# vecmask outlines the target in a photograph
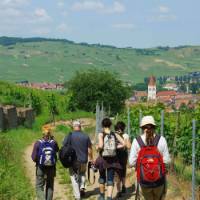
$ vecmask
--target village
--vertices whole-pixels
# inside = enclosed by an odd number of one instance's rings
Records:
[[[197,104],[200,100],[199,89],[197,94],[192,94],[192,93],[189,89],[188,85],[187,84],[186,92],[179,91],[178,85],[175,83],[167,83],[162,87],[166,90],[162,91],[158,91],[157,89],[157,85],[156,78],[155,76],[151,76],[148,78],[148,82],[147,91],[143,91],[135,90],[134,91],[132,96],[128,101],[129,104],[135,104],[143,102],[154,103],[162,103],[167,107],[167,111],[170,112],[183,108],[194,109]],[[196,80],[195,78],[195,82],[199,82],[199,78]],[[170,77],[169,80],[171,81]]]

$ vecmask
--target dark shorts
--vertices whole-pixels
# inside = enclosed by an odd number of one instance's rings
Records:
[[[120,178],[125,178],[126,176],[127,166],[128,154],[127,150],[119,150],[117,151],[117,155],[120,165],[121,165],[121,169],[120,170],[119,169],[117,173],[119,174]]]

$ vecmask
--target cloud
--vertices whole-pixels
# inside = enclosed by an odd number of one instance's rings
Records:
[[[177,18],[177,16],[172,14],[159,14],[161,15],[151,17],[150,20],[152,22],[162,22],[171,21],[175,21]]]
[[[32,31],[35,35],[39,35],[42,36],[40,35],[44,36],[48,35],[51,31],[48,27],[38,27],[32,30]]]
[[[63,0],[59,0],[57,3],[58,7],[63,8],[64,6],[65,5]]]
[[[148,21],[153,22],[161,22],[174,21],[178,18],[177,17],[175,14],[171,13],[170,9],[169,7],[164,5],[161,5],[153,12],[157,13],[153,16],[149,17]]]
[[[116,1],[111,5],[110,6],[106,5],[102,2],[98,0],[83,0],[85,1],[80,1],[73,4],[71,8],[71,10],[76,11],[92,11],[102,13],[106,13],[110,14],[117,13],[122,13],[126,10],[124,5],[121,3],[117,1]]]
[[[159,5],[159,12],[162,13],[169,13],[170,10],[169,7],[161,5],[160,7]]]
[[[51,20],[51,18],[48,14],[46,10],[42,8],[37,8],[36,10],[35,8],[34,14],[34,18],[35,16],[38,20],[43,21],[47,21]]]
[[[72,10],[77,11],[98,11],[104,9],[104,4],[102,2],[98,1],[93,1],[87,0],[89,1],[77,2],[72,5]]]
[[[130,30],[134,29],[135,28],[134,24],[130,23],[121,23],[117,24],[113,24],[112,27],[118,29],[122,29],[122,30],[126,29],[127,31],[127,29]]]
[[[126,10],[124,5],[119,2],[114,2],[114,3],[112,7],[107,9],[108,10],[104,12],[113,13],[122,13],[126,11],[124,10]]]
[[[0,3],[0,7],[8,7],[6,8],[11,7],[18,7],[26,5],[31,1],[29,0],[1,0]]]
[[[56,30],[61,33],[64,33],[69,31],[70,29],[68,25],[64,23],[62,23],[56,27]]]

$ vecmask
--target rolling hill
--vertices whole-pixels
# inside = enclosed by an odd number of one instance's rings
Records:
[[[132,82],[132,83],[143,82],[143,78],[153,74],[157,76],[170,75],[183,75],[189,72],[200,70],[200,46],[181,46],[173,48],[167,47],[161,47],[145,49],[123,48],[118,48],[110,46],[95,44],[90,45],[86,43],[80,43],[78,44],[68,40],[56,39],[34,38],[20,38],[0,37],[0,80],[5,80],[13,82],[17,81],[26,80],[33,82],[42,82],[46,81],[51,82],[62,82],[71,78],[75,72],[85,70],[90,68],[105,69],[119,74],[121,79]]]

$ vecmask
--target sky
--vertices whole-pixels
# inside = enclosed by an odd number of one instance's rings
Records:
[[[0,36],[29,37],[35,37],[56,38],[67,39],[78,43],[83,42],[91,44],[97,44],[112,45],[118,47],[148,48],[160,46],[198,45],[200,45],[200,0],[0,0]]]

